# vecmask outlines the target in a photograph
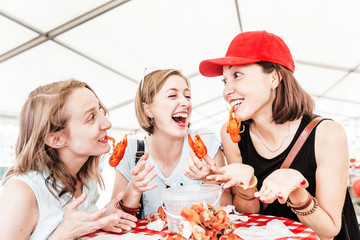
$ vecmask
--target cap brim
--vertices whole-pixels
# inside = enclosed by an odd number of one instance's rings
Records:
[[[259,59],[244,58],[236,57],[224,57],[222,58],[218,58],[214,59],[204,60],[200,63],[199,68],[200,73],[204,76],[208,77],[212,77],[219,76],[223,74],[223,66],[232,66],[249,64],[262,61]]]

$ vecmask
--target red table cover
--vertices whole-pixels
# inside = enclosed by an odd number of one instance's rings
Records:
[[[287,237],[277,239],[279,240],[289,240],[302,239],[309,240],[318,239],[317,235],[311,229],[300,223],[289,219],[278,217],[271,216],[267,215],[253,214],[240,214],[240,215],[249,217],[249,221],[242,221],[240,220],[234,221],[235,226],[238,227],[264,226],[265,225],[272,220],[277,219],[283,222],[288,228],[291,231],[297,236],[294,237]],[[101,230],[91,233],[79,238],[81,240],[85,240],[90,239],[97,236],[104,235],[122,235],[128,232],[144,235],[158,236],[160,240],[161,239],[165,238],[169,235],[174,235],[169,232],[167,228],[165,228],[160,232],[147,229],[146,225],[148,221],[143,219],[137,222],[137,227],[129,231],[120,234],[101,231]]]

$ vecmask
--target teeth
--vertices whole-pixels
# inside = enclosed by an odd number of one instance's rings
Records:
[[[99,140],[100,142],[105,140],[105,137],[103,137],[103,138]]]
[[[179,113],[172,116],[173,117],[180,117],[187,118],[188,115],[184,113]]]
[[[242,100],[237,100],[232,102],[231,101],[231,106],[235,106],[241,104],[242,102]]]

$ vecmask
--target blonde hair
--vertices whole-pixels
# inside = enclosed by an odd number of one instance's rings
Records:
[[[45,144],[45,137],[50,133],[59,131],[64,129],[66,133],[68,117],[63,110],[66,102],[75,89],[86,88],[93,92],[96,97],[99,101],[100,106],[108,113],[108,111],[98,98],[92,88],[87,84],[83,82],[72,79],[65,81],[61,81],[41,86],[37,88],[29,94],[28,98],[23,107],[20,117],[19,135],[16,144],[15,152],[16,154],[16,162],[7,172],[1,184],[5,184],[7,180],[13,176],[23,174],[31,170],[42,172],[47,168],[49,171],[49,177],[45,180],[48,187],[49,183],[56,190],[59,197],[68,192],[74,196],[77,182],[79,182],[87,187],[86,180],[96,180],[102,188],[104,187],[99,168],[100,156],[90,156],[87,162],[85,163],[77,174],[76,178],[71,175],[69,170],[66,166],[59,158],[57,150]]]
[[[146,75],[139,85],[135,98],[135,110],[137,119],[141,127],[150,135],[152,135],[154,130],[154,122],[147,115],[144,110],[143,103],[150,104],[153,102],[154,97],[159,91],[170,76],[177,75],[184,79],[188,87],[190,88],[190,84],[188,79],[182,74],[182,72],[176,69],[166,69],[162,70],[157,70],[150,73]]]

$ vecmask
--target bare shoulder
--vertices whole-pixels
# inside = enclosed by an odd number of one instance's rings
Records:
[[[39,213],[38,208],[37,201],[34,193],[30,186],[21,180],[13,180],[7,184],[0,196],[0,211],[4,220],[6,218],[6,222],[0,221],[2,227],[0,227],[1,231],[5,233],[11,231],[14,235],[14,231],[21,230],[21,233],[29,236],[34,229],[37,223]]]
[[[330,120],[323,120],[318,126],[316,132],[316,139],[322,142],[331,142],[336,141],[334,142],[343,141],[347,139],[346,134],[344,129],[342,125],[334,121]]]
[[[328,120],[323,120],[318,126],[316,131],[315,140],[315,147],[317,159],[318,163],[322,161],[322,160],[328,163],[332,161],[341,162],[348,162],[348,146],[346,133],[342,125],[334,121]],[[340,158],[343,161],[339,161]]]
[[[226,130],[227,128],[228,122],[225,122],[222,126],[220,132],[222,138],[223,133],[224,134],[226,134]]]
[[[7,184],[3,191],[1,196],[0,201],[5,201],[7,202],[7,206],[17,206],[17,208],[27,209],[28,210],[31,208],[37,207],[37,201],[34,193],[30,186],[23,181],[21,180],[13,180]],[[0,204],[1,209],[3,205]]]

